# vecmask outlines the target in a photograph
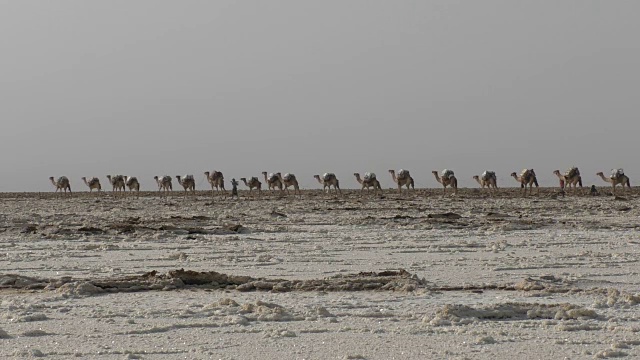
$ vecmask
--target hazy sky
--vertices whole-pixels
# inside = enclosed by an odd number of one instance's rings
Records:
[[[0,120],[0,159],[5,176],[0,191],[51,191],[48,176],[68,175],[75,190],[87,190],[80,177],[99,176],[106,185],[105,174],[120,173],[137,176],[145,189],[155,189],[153,175],[194,173],[201,189],[204,170],[221,169],[227,179],[260,175],[260,171],[296,173],[303,188],[318,187],[312,174],[335,171],[344,187],[356,187],[353,172],[375,171],[385,188],[392,185],[387,169],[410,169],[418,187],[437,187],[430,170],[454,169],[462,186],[475,186],[471,176],[489,168],[498,172],[500,185],[517,186],[508,174],[526,167],[535,168],[542,185],[558,185],[551,171],[579,165],[586,185],[603,183],[593,174],[621,166],[632,179],[640,177],[638,154],[640,74],[640,1],[405,1],[349,0],[299,1],[0,1]]]

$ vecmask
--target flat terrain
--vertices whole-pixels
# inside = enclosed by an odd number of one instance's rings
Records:
[[[442,189],[421,190],[404,196],[386,189],[382,198],[345,190],[343,197],[330,196],[318,191],[304,191],[301,198],[267,194],[258,200],[241,191],[240,201],[200,192],[186,200],[181,191],[164,198],[151,191],[138,197],[75,193],[70,199],[51,193],[0,193],[0,358],[25,357],[109,359],[442,359],[565,359],[640,357],[640,194],[636,191],[611,197],[609,188],[599,188],[601,196],[560,196],[555,189],[542,189],[540,196],[521,197],[518,189],[503,189],[495,199],[476,189],[461,189],[459,196],[441,197]]]

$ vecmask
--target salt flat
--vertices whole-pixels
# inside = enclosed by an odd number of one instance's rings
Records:
[[[0,357],[94,358],[279,359],[424,359],[603,358],[640,355],[639,197],[637,192],[615,196],[560,196],[551,189],[542,189],[540,196],[522,198],[516,189],[504,189],[496,199],[476,190],[462,189],[458,197],[441,197],[441,188],[403,195],[386,189],[383,197],[361,196],[360,191],[345,191],[344,197],[329,196],[317,191],[304,191],[302,198],[267,195],[258,200],[241,191],[241,200],[228,200],[200,191],[197,197],[184,199],[179,191],[166,198],[150,192],[138,198],[76,192],[72,198],[42,193],[0,195]]]

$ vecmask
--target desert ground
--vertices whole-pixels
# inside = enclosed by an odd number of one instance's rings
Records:
[[[259,200],[241,190],[239,201],[202,191],[186,199],[179,190],[161,198],[157,192],[142,192],[140,197],[82,192],[69,197],[51,193],[0,193],[0,358],[177,359],[587,359],[640,357],[640,194],[636,190],[614,197],[608,187],[600,187],[601,196],[558,194],[555,189],[543,188],[539,196],[521,197],[517,188],[502,189],[496,198],[476,189],[461,189],[459,195],[442,197],[442,188],[423,190],[401,195],[388,188],[381,197],[349,189],[341,197],[306,189],[300,198],[267,193]]]

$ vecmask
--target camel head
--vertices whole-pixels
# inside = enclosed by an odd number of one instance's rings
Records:
[[[204,174],[208,179],[210,176],[210,172],[209,171],[205,171]]]
[[[436,176],[437,177],[439,177],[439,172],[437,171],[432,171],[432,174]]]
[[[603,172],[599,172],[595,174],[597,175],[595,176],[604,176]]]
[[[391,174],[394,174],[395,172],[395,170],[391,169],[387,171]]]
[[[517,178],[517,173],[515,172],[513,172],[509,175],[515,178]]]
[[[561,176],[561,174],[559,170],[556,170],[552,173],[558,176]]]
[[[472,178],[476,180],[479,180],[479,176],[478,175],[474,175]]]
[[[313,176],[314,178],[319,180],[320,179],[320,175],[315,175]]]

